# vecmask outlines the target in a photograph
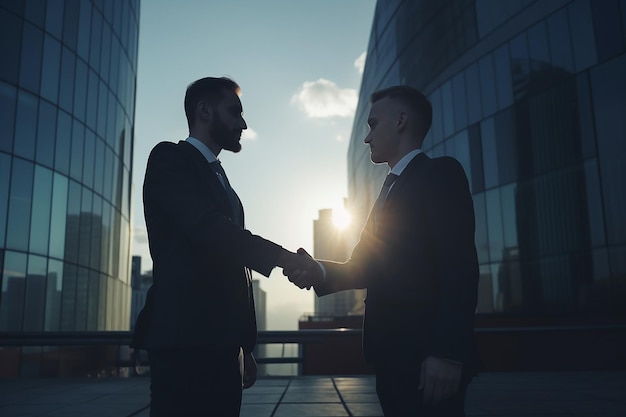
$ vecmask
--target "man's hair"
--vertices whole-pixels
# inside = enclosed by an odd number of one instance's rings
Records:
[[[412,87],[404,85],[399,85],[379,90],[371,94],[370,99],[371,105],[384,98],[389,98],[397,101],[408,107],[415,115],[418,121],[418,131],[420,143],[423,141],[430,128],[432,121],[432,106],[429,100],[419,91]]]
[[[193,126],[195,122],[195,112],[198,102],[205,101],[212,105],[217,105],[222,98],[225,91],[232,91],[239,96],[240,88],[238,84],[232,80],[226,77],[217,78],[213,77],[206,77],[192,82],[187,88],[184,102],[184,106],[189,128]]]

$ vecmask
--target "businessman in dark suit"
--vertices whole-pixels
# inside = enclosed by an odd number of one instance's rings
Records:
[[[143,188],[144,210],[153,265],[154,282],[136,326],[134,346],[147,349],[151,373],[151,417],[204,415],[239,416],[243,387],[252,386],[256,377],[256,365],[252,354],[256,341],[256,324],[250,268],[268,277],[274,266],[293,268],[304,258],[244,229],[242,206],[217,158],[222,149],[237,152],[241,149],[240,134],[247,127],[243,117],[238,85],[230,79],[209,77],[195,81],[187,88],[184,105],[189,127],[189,138],[178,143],[162,142],[154,147],[148,161]],[[243,361],[243,376],[240,370]]]
[[[465,394],[468,383],[477,370],[477,355],[474,342],[473,321],[477,299],[478,265],[474,239],[474,210],[468,183],[461,165],[454,159],[447,157],[431,159],[420,150],[431,123],[432,111],[430,103],[418,90],[405,86],[396,86],[376,92],[371,96],[371,109],[368,120],[370,130],[365,140],[371,151],[371,160],[375,163],[387,163],[391,170],[379,197],[372,210],[350,259],[344,263],[324,261],[310,262],[308,268],[283,270],[301,288],[313,285],[318,296],[354,288],[367,288],[367,294],[363,333],[363,346],[366,360],[374,364],[377,380],[377,391],[385,416],[463,416]]]

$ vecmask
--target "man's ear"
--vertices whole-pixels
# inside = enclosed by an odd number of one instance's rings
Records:
[[[398,115],[398,116],[396,124],[398,131],[401,131],[405,129],[407,124],[407,114],[405,111],[401,111]]]
[[[209,103],[203,100],[200,100],[196,106],[196,110],[197,118],[206,122],[210,122],[212,119],[213,114],[213,110],[212,106],[209,105]]]

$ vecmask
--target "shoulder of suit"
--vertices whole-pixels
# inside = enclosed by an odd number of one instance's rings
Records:
[[[430,159],[432,169],[450,170],[454,170],[463,169],[462,166],[458,160],[452,157],[448,156],[439,157]]]

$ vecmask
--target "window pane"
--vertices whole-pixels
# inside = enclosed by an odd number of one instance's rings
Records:
[[[92,189],[94,188],[94,170],[95,152],[96,140],[95,136],[91,130],[87,129],[85,131],[85,142],[83,164],[83,183],[88,187]]]
[[[464,72],[460,72],[452,79],[452,86],[454,109],[454,123],[457,130],[463,129],[467,126],[468,122],[467,109]]]
[[[23,21],[11,13],[7,12],[4,8],[0,8],[0,49],[3,55],[3,61],[0,67],[0,78],[13,84],[17,84],[19,73],[20,54],[22,49],[22,40],[21,36],[23,31]]]
[[[92,68],[98,69],[100,66],[101,44],[102,32],[102,17],[100,13],[94,8],[92,15],[91,41],[90,45],[89,58],[89,63]]]
[[[526,36],[526,33],[522,33],[510,42],[511,66],[511,71],[513,83],[513,88],[515,100],[518,100],[524,97],[528,94],[528,89],[530,73],[530,68],[528,48]]]
[[[61,47],[59,42],[46,34],[44,41],[44,51],[42,71],[41,90],[41,96],[53,103],[57,102],[59,79]]]
[[[63,270],[62,296],[61,307],[61,331],[71,331],[75,330],[75,317],[76,295],[76,282],[77,268],[75,265],[65,262]]]
[[[489,262],[489,244],[487,228],[487,215],[485,199],[485,193],[480,193],[473,196],[476,223],[475,234],[475,240],[478,256],[478,260],[481,265]]]
[[[626,73],[626,54],[616,59],[592,70],[592,93],[596,123],[598,154],[603,192],[608,244],[616,244],[626,242],[626,193],[624,193],[624,178],[626,178],[626,140],[626,126],[623,121],[626,113],[626,78],[622,75]]]
[[[70,152],[72,119],[68,114],[63,111],[58,111],[57,128],[55,152],[55,169],[58,171],[67,175],[69,174]]]
[[[83,3],[79,0],[65,0],[65,7],[63,19],[63,41],[71,50],[75,50],[77,45],[78,27],[78,22],[80,3]]]
[[[570,22],[575,22],[575,30],[571,31],[574,56],[574,68],[577,73],[597,64],[597,57],[595,43],[595,38],[591,13],[590,0],[575,0],[568,8]]]
[[[4,247],[6,228],[8,212],[9,186],[10,182],[11,160],[11,156],[0,152],[0,248]]]
[[[616,0],[606,0],[602,1],[590,1],[595,31],[595,38],[597,51],[598,61],[603,62],[624,51],[624,38],[622,34],[622,28],[620,24],[620,17],[619,6]]]
[[[37,94],[39,93],[39,88],[41,69],[41,55],[43,39],[43,32],[31,24],[26,23],[23,29],[23,33],[20,78],[20,85],[21,87]]]
[[[473,194],[484,191],[485,188],[484,183],[482,152],[482,145],[480,129],[480,124],[474,124],[468,130],[468,139],[470,151],[470,159],[471,161],[470,166],[472,171],[471,176],[471,189]]]
[[[6,247],[23,251],[28,251],[28,240],[30,227],[33,180],[33,164],[14,157],[13,162],[10,193],[9,200],[9,210],[6,243]]]
[[[2,123],[0,123],[0,151],[5,151],[11,153],[13,150],[14,124],[17,95],[16,88],[0,81],[0,113],[2,115]]]
[[[57,111],[56,107],[50,104],[46,100],[41,100],[39,104],[38,130],[37,133],[36,159],[38,163],[50,167],[54,167],[54,150],[56,129],[57,117]]]
[[[482,157],[484,172],[485,190],[496,186],[499,184],[499,168],[497,152],[494,119],[490,118],[483,121],[481,125]]]
[[[95,131],[96,129],[97,116],[98,96],[98,88],[99,84],[97,74],[91,70],[89,72],[89,86],[87,90],[87,110],[86,117],[87,127],[88,127]]]
[[[454,119],[454,111],[452,89],[451,81],[447,81],[441,88],[442,98],[442,105],[443,127],[444,137],[449,137],[455,132]]]
[[[80,121],[85,122],[87,81],[88,71],[86,64],[80,59],[76,59],[76,69],[74,93],[74,117],[78,118]]]
[[[547,66],[551,63],[547,31],[547,26],[545,21],[542,21],[528,29],[528,46],[530,59],[533,67],[536,71]]]
[[[498,109],[503,109],[513,104],[513,94],[511,74],[511,66],[508,45],[504,45],[495,51],[494,58],[495,62],[495,78],[497,89]]]
[[[27,159],[33,160],[35,153],[36,128],[38,99],[33,95],[20,90],[18,97],[14,149],[14,153]]]
[[[22,331],[25,284],[25,280],[27,269],[27,254],[6,251],[4,254],[4,262],[2,276],[2,292],[0,300],[0,330],[5,331]]]
[[[89,279],[87,301],[87,319],[86,330],[93,331],[97,330],[98,320],[98,312],[99,290],[99,274],[94,271],[89,271]]]
[[[71,148],[71,155],[70,176],[79,181],[82,179],[83,158],[83,148],[85,132],[84,125],[75,119],[73,121],[73,130]]]
[[[73,108],[74,85],[75,77],[75,57],[74,53],[65,47],[64,47],[62,51],[61,72],[59,98],[59,105],[70,114]]]
[[[432,106],[432,123],[431,128],[433,136],[433,145],[437,144],[443,140],[443,113],[441,95],[441,89],[437,89],[431,94],[430,99]]]
[[[55,173],[54,178],[52,205],[50,227],[49,255],[58,259],[64,259],[67,212],[68,181],[66,176]]]
[[[70,181],[69,184],[68,198],[67,215],[65,244],[65,260],[69,262],[76,263],[78,262],[78,254],[80,231],[81,190],[81,186],[76,181]]]
[[[473,64],[467,68],[465,72],[465,82],[467,89],[467,103],[469,114],[469,123],[472,124],[480,120],[482,116],[481,100],[481,91],[478,68],[477,64]]]
[[[96,138],[96,148],[94,168],[94,191],[95,191],[103,196],[104,167],[104,163],[105,155],[104,150],[105,146],[102,140]]]
[[[502,212],[500,194],[499,188],[486,192],[486,209],[488,230],[489,246],[489,254],[491,262],[503,260],[504,245],[502,224]]]
[[[94,193],[93,208],[93,213],[91,229],[91,243],[90,260],[89,264],[91,269],[100,270],[100,262],[102,251],[104,247],[103,240],[105,231],[104,230],[102,215],[102,209],[103,203],[102,198],[95,194]]]
[[[45,257],[30,255],[28,262],[28,273],[26,279],[25,304],[24,309],[24,322],[23,331],[42,331],[44,326],[45,303],[46,295],[46,281],[47,263]]]
[[[47,255],[49,239],[50,216],[52,195],[52,171],[38,165],[35,169],[35,176],[33,198],[33,206],[31,218],[30,243],[30,251],[38,254]]]
[[[78,22],[79,26],[78,30],[78,34],[77,51],[80,57],[81,57],[86,61],[88,60],[89,48],[89,42],[91,38],[90,34],[91,28],[91,2],[80,1],[80,17]]]
[[[504,238],[504,247],[506,252],[510,254],[512,249],[518,250],[519,245],[518,241],[517,226],[517,184],[511,184],[501,188],[502,214]]]
[[[44,27],[45,22],[45,18],[46,0],[26,0],[25,3],[24,14],[24,18],[32,22],[37,26]]]
[[[496,150],[498,169],[499,184],[506,184],[517,180],[518,176],[518,160],[519,156],[517,151],[518,147],[516,135],[514,114],[512,109],[508,109],[495,116],[494,120],[496,143]]]
[[[63,1],[54,3],[54,7],[46,7],[46,31],[50,33],[58,39],[61,39],[62,35],[63,21]]]
[[[61,311],[62,289],[63,265],[61,261],[50,259],[48,265],[46,296],[45,331],[56,331],[60,330],[60,319]]]
[[[81,267],[77,267],[76,294],[75,317],[74,329],[79,331],[87,329],[86,328],[87,308],[88,296],[89,274],[88,269]]]
[[[78,258],[78,263],[87,267],[90,263],[90,249],[94,236],[91,228],[92,226],[93,216],[92,212],[93,194],[90,190],[83,188],[82,197],[80,219],[80,230]]]
[[[479,61],[480,79],[480,83],[482,102],[483,117],[491,115],[497,110],[497,102],[495,86],[495,77],[493,63],[493,56],[490,53]]]
[[[588,220],[591,242],[592,247],[598,247],[606,244],[604,217],[602,204],[601,187],[598,170],[598,162],[596,158],[585,162],[585,186],[587,201]]]
[[[554,66],[570,73],[573,72],[573,60],[570,36],[569,25],[567,18],[567,13],[566,9],[562,9],[548,18],[548,28],[551,54],[552,58],[552,62]]]

